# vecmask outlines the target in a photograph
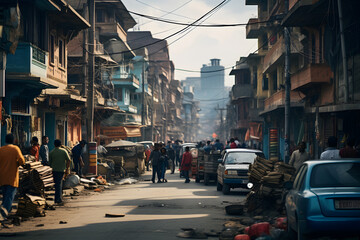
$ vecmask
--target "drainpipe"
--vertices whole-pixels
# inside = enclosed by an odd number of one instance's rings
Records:
[[[341,0],[337,0],[338,6],[339,21],[340,33],[341,46],[342,54],[343,71],[343,75],[345,83],[345,103],[348,103],[349,101],[349,86],[348,73],[347,69],[348,69],[346,52],[345,39],[344,33],[343,20],[342,9]]]

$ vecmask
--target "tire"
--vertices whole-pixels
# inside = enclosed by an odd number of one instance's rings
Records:
[[[204,183],[205,185],[209,185],[210,177],[209,175],[205,173],[204,176]]]
[[[223,187],[218,181],[217,184],[217,191],[222,191]]]
[[[228,195],[230,192],[230,186],[229,185],[224,183],[222,187],[222,191],[224,195]]]

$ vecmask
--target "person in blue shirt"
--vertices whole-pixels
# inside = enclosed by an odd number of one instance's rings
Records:
[[[210,154],[211,150],[213,149],[211,145],[211,141],[207,141],[207,143],[205,147],[203,148],[205,152]]]
[[[224,148],[223,144],[219,142],[221,141],[218,139],[216,139],[214,146],[215,150],[220,150],[221,152]]]
[[[73,161],[74,166],[74,170],[80,178],[82,175],[82,169],[84,166],[84,162],[82,156],[83,149],[85,146],[87,141],[83,140],[81,142],[74,147],[73,148],[71,151],[72,151]]]
[[[161,174],[160,175],[160,182],[165,183],[167,182],[167,179],[165,177],[166,171],[168,167],[169,163],[169,157],[168,157],[166,148],[162,148],[161,150],[160,165]]]

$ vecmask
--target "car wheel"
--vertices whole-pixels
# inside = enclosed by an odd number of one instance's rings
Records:
[[[224,183],[222,187],[222,191],[224,195],[228,195],[230,192],[230,186],[229,185]]]
[[[221,191],[223,187],[218,181],[217,184],[217,191]]]
[[[209,185],[210,177],[208,174],[205,174],[204,177],[204,183],[205,185]]]

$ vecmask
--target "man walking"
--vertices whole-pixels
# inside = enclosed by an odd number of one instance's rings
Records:
[[[191,166],[192,160],[192,156],[190,152],[190,147],[187,146],[185,149],[185,153],[183,155],[181,163],[181,170],[183,171],[184,175],[185,179],[186,177],[185,183],[189,183],[190,182],[189,175],[189,171]]]
[[[41,160],[42,165],[47,166],[49,166],[49,150],[48,146],[49,138],[47,136],[43,136],[42,139],[42,145],[41,145],[39,153]]]
[[[12,208],[12,204],[19,184],[19,174],[18,167],[25,164],[25,160],[18,146],[14,145],[14,138],[13,134],[8,134],[5,138],[6,145],[0,148],[0,184],[3,196],[2,204],[0,208],[0,221],[4,220],[10,212]]]
[[[65,172],[69,174],[70,162],[70,158],[66,150],[62,148],[61,147],[61,142],[58,138],[54,142],[55,149],[53,149],[50,153],[49,157],[49,161],[50,165],[53,170],[53,177],[55,185],[55,203],[57,204],[61,204],[63,203],[62,198],[62,184]]]
[[[179,143],[179,140],[176,140],[174,146],[173,144],[174,151],[175,149],[176,166],[180,166],[180,153],[181,147]]]
[[[344,148],[340,149],[339,154],[341,158],[358,158],[360,157],[358,153],[354,148],[355,142],[354,138],[352,138],[348,137],[346,141],[346,146]]]
[[[309,154],[305,151],[306,149],[306,144],[305,142],[301,142],[299,145],[299,149],[294,151],[291,156],[289,163],[292,166],[298,171],[298,170],[303,163],[304,162],[310,159],[310,158]]]
[[[174,148],[173,150],[171,143],[173,142],[169,141],[168,140],[168,145],[166,146],[166,150],[168,158],[172,161],[171,172],[171,174],[174,174],[175,168],[175,153]]]
[[[340,154],[339,156],[339,151],[337,148],[337,138],[334,136],[330,136],[328,139],[328,148],[326,148],[324,152],[320,155],[320,159],[324,160],[341,159]]]
[[[81,142],[74,147],[73,146],[72,152],[74,167],[75,172],[76,172],[79,177],[82,177],[82,167],[84,167],[84,163],[82,157],[82,153],[83,149],[86,144],[86,141],[82,140]]]
[[[155,177],[157,174],[158,182],[159,184],[161,181],[161,177],[160,175],[161,171],[160,166],[160,162],[161,154],[159,150],[160,147],[158,143],[156,143],[154,147],[155,147],[153,151],[151,153],[149,159],[150,162],[151,160],[153,172],[152,173],[152,182],[155,183]]]

